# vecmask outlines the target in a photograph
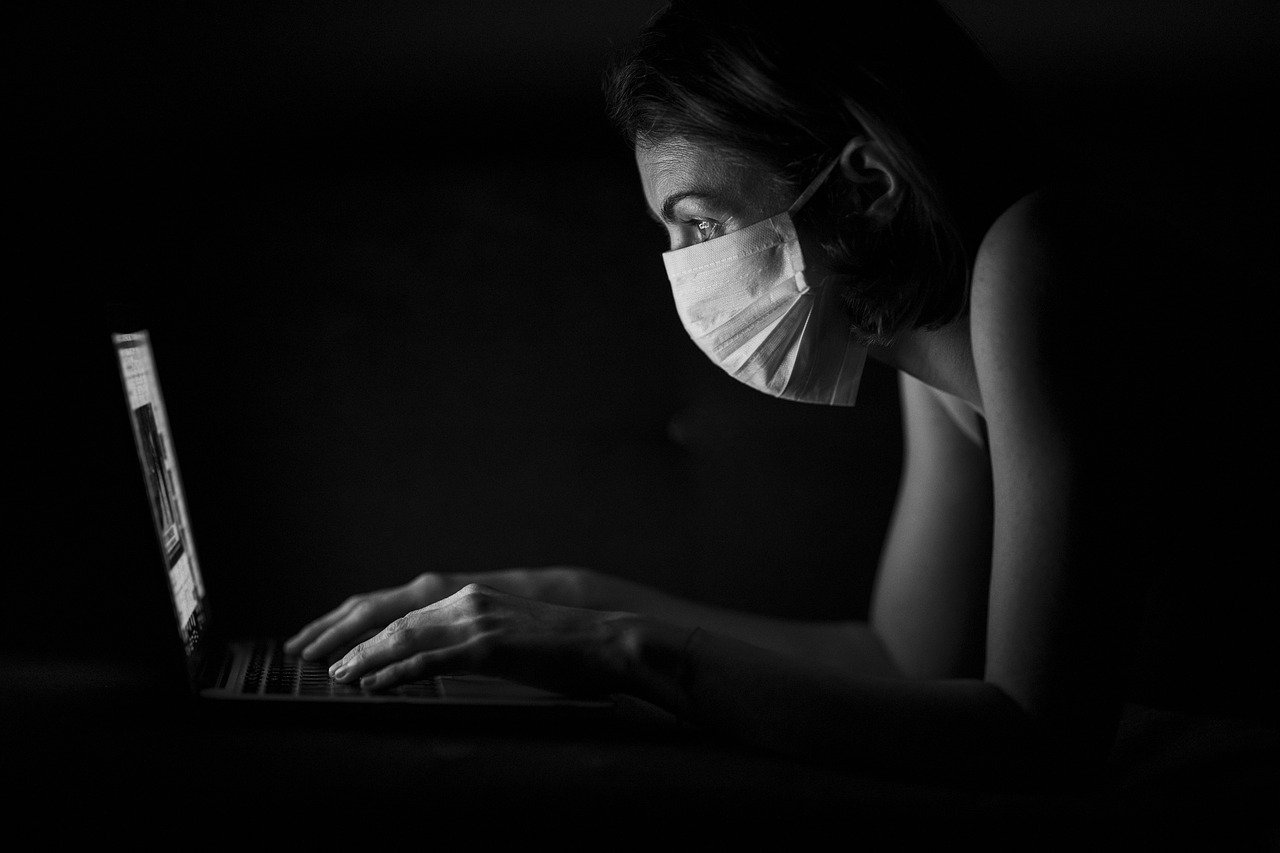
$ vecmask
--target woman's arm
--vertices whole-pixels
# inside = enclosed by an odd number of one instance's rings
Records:
[[[979,416],[957,398],[948,398],[905,373],[899,376],[905,438],[903,475],[876,578],[869,621],[813,622],[775,619],[698,604],[611,576],[585,571],[577,580],[576,603],[595,608],[653,615],[676,625],[701,626],[704,630],[856,675],[952,678],[982,676],[985,645],[987,596],[991,561],[991,468]]]
[[[882,553],[870,610],[872,626],[899,670],[910,678],[982,677],[985,648],[987,596],[991,561],[992,490],[990,464],[978,415],[956,398],[949,399],[903,372],[900,376],[904,437],[904,467],[895,508]]]
[[[674,625],[696,626],[784,654],[870,675],[890,675],[896,671],[872,629],[865,622],[786,620],[694,602],[634,582],[579,567],[553,566],[540,568],[514,568],[471,573],[426,572],[405,585],[352,596],[330,612],[311,622],[286,642],[285,651],[313,660],[343,654],[396,618],[445,599],[471,584],[480,584],[498,591],[559,606],[630,612],[658,617]]]
[[[872,627],[865,622],[850,620],[788,620],[728,609],[680,598],[646,586],[609,575],[584,570],[580,578],[583,605],[596,609],[643,614],[656,617],[676,628],[690,629],[696,627],[783,655],[862,675],[895,676],[897,670]]]
[[[693,636],[673,626],[653,621],[634,623],[634,636],[625,642],[636,677],[651,700],[679,710],[707,727],[780,750],[823,760],[868,762],[890,769],[986,778],[1030,769],[1038,752],[1030,719],[1002,689],[983,681],[992,534],[992,482],[990,461],[978,415],[957,398],[948,398],[906,374],[899,375],[904,427],[904,470],[875,585],[868,631],[894,663],[886,674],[809,664],[802,666],[709,630]],[[751,702],[734,701],[747,694]]]
[[[620,639],[627,691],[660,705],[707,729],[773,750],[825,763],[862,765],[896,773],[967,780],[1042,777],[1046,764],[1061,767],[1061,761],[1049,760],[1030,719],[1002,689],[980,679],[914,679],[866,676],[794,660],[722,635],[687,630],[644,617],[634,617]]]
[[[680,626],[701,626],[704,630],[857,675],[953,678],[982,676],[991,552],[991,467],[976,413],[963,411],[963,402],[944,400],[939,393],[906,374],[899,375],[905,437],[904,470],[873,593],[870,621],[812,622],[773,619],[690,602],[635,583],[592,572],[581,574],[579,603],[594,608],[648,614]]]
[[[1096,211],[1040,195],[1021,200],[993,226],[975,269],[972,296],[974,358],[989,426],[994,490],[994,535],[984,680],[1006,694],[1055,741],[1076,752],[1097,754],[1109,744],[1119,712],[1128,634],[1138,615],[1134,529],[1126,528],[1122,496],[1133,487],[1120,425],[1124,418],[1107,385],[1135,381],[1122,366],[1129,341],[1098,332],[1109,292],[1146,285],[1143,281],[1117,279],[1141,267],[1121,264],[1104,249],[1111,235],[1095,233]]]

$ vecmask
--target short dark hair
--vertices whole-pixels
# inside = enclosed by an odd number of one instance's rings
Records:
[[[645,147],[679,138],[715,148],[727,158],[756,167],[797,193],[859,133],[876,139],[905,185],[898,213],[883,222],[857,215],[850,204],[854,188],[845,181],[829,181],[801,213],[801,220],[817,228],[843,279],[852,328],[868,343],[887,343],[907,327],[936,328],[964,314],[973,252],[1002,201],[1007,205],[1012,185],[1027,185],[1027,136],[985,55],[949,14],[935,3],[912,0],[858,0],[836,4],[794,0],[772,3],[671,0],[605,71],[604,85],[609,117],[628,143]]]

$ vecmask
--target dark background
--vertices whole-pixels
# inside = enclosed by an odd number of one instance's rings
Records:
[[[242,630],[288,631],[354,592],[403,582],[417,573],[570,563],[592,566],[709,601],[792,616],[861,616],[895,489],[901,447],[894,376],[869,363],[858,407],[845,411],[778,402],[729,380],[689,342],[674,315],[660,258],[665,239],[646,217],[631,155],[605,125],[598,78],[607,57],[660,3],[431,2],[30,5],[16,17],[17,147],[8,159],[14,199],[8,320],[17,355],[10,413],[16,553],[4,624],[10,645],[41,650],[137,646],[145,596],[157,572],[102,306],[107,301],[137,305],[153,336],[202,561],[225,620]],[[1092,178],[1129,184],[1196,232],[1234,271],[1204,285],[1205,305],[1190,305],[1200,346],[1229,330],[1233,312],[1261,310],[1276,281],[1273,137],[1262,128],[1275,103],[1277,15],[1273,2],[951,2],[1039,123],[1078,155]]]

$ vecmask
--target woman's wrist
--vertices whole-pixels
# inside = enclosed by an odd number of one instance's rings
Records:
[[[592,608],[596,604],[593,595],[593,573],[588,569],[570,566],[555,566],[536,570],[518,570],[525,573],[529,588],[528,597],[558,605],[582,608]]]
[[[571,606],[587,608],[595,607],[598,600],[597,587],[599,575],[587,568],[573,567],[565,567],[559,570],[561,583],[566,603]]]
[[[630,693],[682,716],[687,709],[689,676],[695,663],[696,646],[703,634],[701,629],[669,623],[652,617],[633,614],[620,614],[610,620],[612,630],[608,641],[604,644],[606,660],[623,686],[622,692]]]
[[[408,584],[414,605],[413,609],[419,609],[432,604],[468,583],[470,579],[463,575],[458,575],[436,572],[424,572]]]
[[[591,607],[595,602],[595,581],[598,576],[588,569],[568,566],[556,566],[536,569],[519,568],[495,570],[476,573],[457,573],[425,572],[413,579],[407,586],[416,609],[427,606],[455,592],[470,583],[482,583],[515,595],[564,606]]]

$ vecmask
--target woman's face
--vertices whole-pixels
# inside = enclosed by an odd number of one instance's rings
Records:
[[[667,232],[671,249],[675,250],[730,233],[782,212],[792,203],[791,190],[766,171],[731,162],[702,146],[678,139],[647,146],[637,146],[635,153],[643,189],[650,213]]]
[[[839,307],[840,288],[819,285],[830,280],[828,260],[814,247],[804,246],[805,237],[797,225],[794,235],[782,216],[795,202],[793,190],[767,169],[734,164],[704,147],[677,142],[636,148],[636,158],[649,211],[666,231],[677,257],[665,259],[677,311],[688,333],[715,363],[744,384],[771,395],[799,401],[835,405],[853,405],[866,353],[850,331],[847,313]]]

